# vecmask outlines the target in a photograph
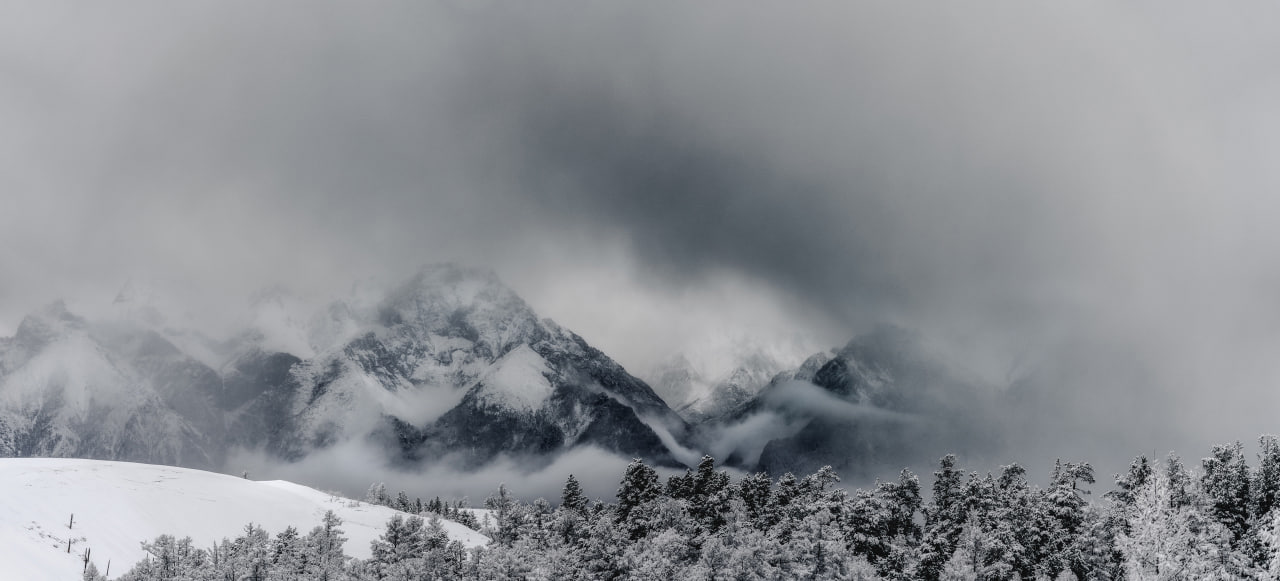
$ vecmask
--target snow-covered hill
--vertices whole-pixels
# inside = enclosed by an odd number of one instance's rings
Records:
[[[133,463],[75,459],[9,459],[0,459],[0,578],[36,581],[77,579],[83,567],[82,556],[87,549],[99,571],[105,571],[109,559],[111,578],[123,573],[145,556],[139,544],[162,534],[192,537],[196,546],[207,547],[225,537],[234,538],[251,521],[273,534],[291,525],[306,535],[330,509],[343,520],[347,554],[364,559],[370,555],[370,542],[379,536],[396,510],[346,499],[286,481],[257,481],[191,469]],[[488,543],[488,538],[453,521],[441,521],[448,536],[470,547]],[[67,527],[74,513],[74,525]],[[73,542],[68,554],[68,538]]]

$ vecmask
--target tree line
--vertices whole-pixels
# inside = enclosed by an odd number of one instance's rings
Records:
[[[423,505],[419,515],[393,517],[365,560],[345,555],[340,521],[331,513],[305,537],[291,528],[273,537],[251,524],[240,537],[204,549],[166,535],[144,545],[150,556],[121,578],[128,580],[276,580],[565,579],[569,580],[650,579],[851,579],[855,580],[1280,579],[1280,444],[1274,436],[1263,436],[1256,465],[1250,466],[1240,443],[1218,446],[1196,466],[1189,467],[1173,455],[1158,461],[1140,455],[1099,498],[1090,494],[1096,477],[1089,463],[1055,462],[1045,486],[1034,485],[1016,463],[988,473],[965,472],[951,454],[941,459],[927,494],[910,470],[868,489],[846,490],[830,467],[806,476],[751,474],[735,480],[706,456],[696,468],[663,480],[654,468],[637,459],[627,466],[612,502],[591,501],[571,474],[555,507],[546,499],[522,502],[503,485],[484,502],[489,514],[477,524],[492,542],[469,550],[446,536],[440,522],[441,512],[467,513],[437,500]]]

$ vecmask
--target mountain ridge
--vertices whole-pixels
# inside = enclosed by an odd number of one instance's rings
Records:
[[[462,465],[479,466],[504,453],[521,452],[551,455],[575,446],[591,445],[667,465],[682,465],[653,430],[656,424],[682,440],[690,429],[648,386],[577,335],[538,315],[491,271],[445,264],[425,266],[372,301],[368,296],[335,300],[306,318],[292,314],[256,318],[248,328],[214,347],[223,361],[216,367],[191,355],[155,327],[164,318],[145,308],[145,320],[123,316],[107,321],[90,321],[71,313],[59,302],[25,319],[14,337],[0,341],[0,402],[11,402],[0,410],[0,451],[12,455],[71,455],[216,468],[230,448],[262,449],[289,461],[343,441],[372,438],[391,443],[389,461],[404,463],[447,460],[463,453]],[[29,373],[29,362],[42,355],[51,360],[49,366],[72,369],[87,361],[104,371],[77,383]],[[144,440],[143,449],[116,449],[78,445],[87,440]],[[127,418],[87,432],[87,416],[115,413]],[[286,294],[258,296],[259,306],[285,308]],[[69,397],[90,391],[98,397],[93,411]],[[279,345],[296,344],[307,337],[302,355],[278,350]],[[144,426],[148,418],[164,420],[141,435],[128,426]],[[79,347],[75,352],[49,351],[62,343]],[[144,400],[128,407],[125,394]],[[536,369],[537,373],[515,373],[520,367]],[[183,442],[173,450],[161,442]]]

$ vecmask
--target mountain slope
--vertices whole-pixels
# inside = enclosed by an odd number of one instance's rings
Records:
[[[158,333],[143,327],[114,323],[94,325],[68,312],[62,303],[55,303],[42,311],[25,318],[13,338],[0,348],[0,452],[15,456],[72,456],[108,458],[207,467],[220,464],[225,433],[220,414],[213,401],[222,381],[212,369],[184,354]]]
[[[35,580],[72,579],[79,577],[84,551],[91,548],[91,559],[102,572],[110,559],[112,577],[122,574],[145,556],[139,545],[160,535],[191,536],[196,546],[205,548],[225,537],[236,537],[250,521],[275,534],[292,525],[304,534],[319,523],[325,512],[332,509],[343,521],[347,553],[358,558],[370,557],[370,542],[378,537],[397,510],[359,503],[285,481],[261,482],[196,470],[143,464],[73,459],[0,459],[0,569],[6,578]],[[447,535],[469,547],[486,544],[489,539],[455,522],[442,521]],[[71,552],[67,552],[68,536],[72,539]],[[75,524],[67,528],[72,514]]]

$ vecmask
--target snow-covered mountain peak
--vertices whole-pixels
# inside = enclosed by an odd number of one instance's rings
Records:
[[[15,333],[14,339],[20,344],[32,349],[36,349],[72,331],[87,328],[87,323],[85,319],[68,311],[64,301],[58,300],[46,306],[40,310],[24,317]]]
[[[451,264],[425,266],[408,281],[392,290],[378,306],[377,323],[385,328],[404,327],[421,337],[432,335],[467,339],[483,354],[495,359],[521,343],[533,344],[547,333],[534,312],[516,293],[501,283],[491,270],[463,267]]]
[[[488,308],[527,308],[519,297],[501,282],[491,270],[465,267],[450,263],[423,266],[412,278],[390,293],[383,305],[397,308],[414,307],[419,309],[429,307],[433,310],[479,309]]]

